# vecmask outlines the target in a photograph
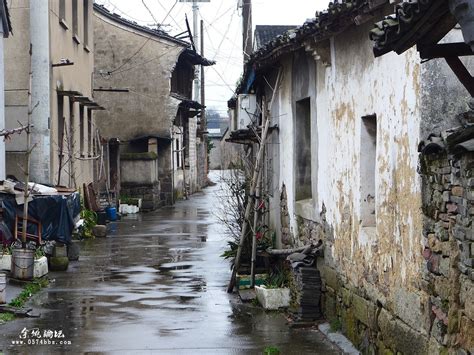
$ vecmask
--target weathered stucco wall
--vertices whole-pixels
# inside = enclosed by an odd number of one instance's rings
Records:
[[[44,111],[35,110],[38,115],[32,117],[35,125],[33,142],[38,144],[32,154],[32,180],[53,184],[58,183],[57,179],[59,167],[58,114],[58,90],[76,91],[92,99],[93,44],[92,26],[90,22],[88,28],[88,46],[84,41],[83,2],[78,2],[78,19],[77,36],[73,38],[71,2],[66,2],[65,21],[59,22],[59,0],[49,1],[48,21],[36,25],[50,25],[44,30],[50,34],[44,41],[49,50],[49,61],[46,59],[44,72],[32,74],[38,78],[45,78],[43,82],[46,92],[41,92],[40,98],[33,103],[50,100]],[[7,128],[18,127],[18,121],[26,123],[28,111],[28,94],[30,63],[29,50],[31,21],[30,16],[29,0],[19,0],[11,3],[9,8],[14,26],[15,35],[6,40],[6,94]],[[80,125],[79,104],[74,104],[75,115],[71,129],[68,97],[64,97],[64,116],[67,122],[68,132],[73,132],[71,139],[74,157],[87,156],[91,154],[89,140],[90,135],[87,131],[87,109],[84,118],[85,124]],[[22,171],[17,165],[26,147],[25,135],[17,136],[7,143],[7,173],[15,175],[22,179]],[[59,183],[70,185],[69,179],[70,169],[75,169],[76,182],[79,187],[84,182],[93,181],[93,161],[73,159],[73,167],[66,166],[63,170],[63,178]],[[59,63],[62,58],[70,60],[75,65],[53,68],[49,65]],[[81,152],[81,141],[80,127],[83,128],[84,148]],[[40,47],[33,45],[33,53],[37,53]],[[88,11],[92,15],[92,1],[90,1]]]
[[[383,303],[391,303],[389,295],[395,295],[394,289],[402,286],[410,289],[419,276],[421,257],[420,253],[421,243],[420,184],[416,173],[420,118],[420,61],[414,48],[402,55],[389,54],[374,60],[370,41],[367,37],[368,25],[346,31],[331,42],[331,67],[318,66],[318,118],[320,172],[318,176],[318,211],[322,211],[325,205],[327,222],[334,230],[334,244],[327,251],[328,258],[332,258],[332,266],[345,275],[354,286],[364,288]],[[375,196],[376,218],[375,230],[361,227],[361,200],[366,197],[360,195],[361,177],[361,157],[364,153],[364,141],[361,141],[362,117],[376,113],[377,129],[375,181]]]
[[[344,331],[359,348],[407,352],[412,348],[421,353],[428,353],[441,345],[429,337],[431,311],[428,294],[423,290],[421,274],[424,268],[421,203],[421,184],[417,173],[422,103],[421,66],[418,54],[414,48],[401,55],[389,54],[377,59],[373,56],[372,45],[367,36],[369,24],[349,30],[327,42],[329,56],[317,61],[315,71],[288,55],[280,59],[283,77],[272,111],[278,112],[279,136],[279,173],[275,180],[280,192],[278,202],[274,197],[270,199],[270,211],[278,207],[281,213],[272,215],[271,227],[281,225],[280,236],[288,245],[294,237],[296,244],[303,244],[322,238],[325,242],[324,258],[319,264],[325,285],[324,303],[326,316],[331,319],[338,318]],[[296,131],[294,103],[302,97],[311,97],[311,116],[312,196],[310,200],[296,201],[294,164],[299,135]],[[375,215],[370,223],[363,225],[363,205],[368,198],[374,199]],[[376,116],[376,131],[367,133],[363,118]],[[373,196],[361,195],[362,187],[370,177],[373,181]],[[374,134],[376,147],[368,146],[367,134]],[[364,160],[370,159],[370,150],[375,151],[372,164],[364,164]],[[305,84],[295,79],[303,77],[310,82]],[[307,71],[304,77],[300,71]],[[308,52],[307,57],[314,60]]]
[[[170,137],[171,133],[172,122],[176,116],[179,101],[170,96],[170,79],[180,53],[184,49],[182,45],[144,33],[111,21],[96,12],[93,20],[94,24],[95,44],[95,69],[94,74],[95,86],[99,87],[130,88],[130,93],[113,93],[107,92],[97,93],[97,98],[107,110],[97,114],[97,123],[104,137],[116,137],[123,141],[142,135],[161,135]]]

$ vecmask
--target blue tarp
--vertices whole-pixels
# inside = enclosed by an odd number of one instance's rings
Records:
[[[42,239],[54,241],[69,244],[75,224],[74,219],[80,212],[80,196],[77,192],[67,196],[62,195],[40,196],[34,196],[32,201],[28,205],[28,216],[34,219],[42,224]],[[23,205],[18,205],[13,196],[4,197],[2,203],[4,210],[4,219],[11,231],[14,231],[15,217],[23,215]],[[28,231],[32,234],[37,234],[36,227],[32,225],[28,225]]]

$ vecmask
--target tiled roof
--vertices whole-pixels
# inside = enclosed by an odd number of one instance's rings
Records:
[[[94,10],[100,14],[112,20],[124,25],[138,30],[145,33],[152,35],[156,37],[165,39],[171,41],[184,47],[189,47],[190,43],[184,41],[176,38],[161,30],[154,29],[144,26],[139,25],[135,22],[126,19],[115,13],[110,12],[105,6],[94,3]]]
[[[363,16],[368,14],[375,9],[388,3],[388,0],[337,0],[330,3],[325,11],[315,13],[315,18],[307,21],[302,25],[292,30],[290,30],[274,38],[269,42],[254,52],[250,57],[245,66],[243,79],[238,86],[236,92],[241,93],[247,87],[247,79],[253,70],[257,70],[270,64],[276,60],[281,55],[299,49],[304,45],[304,41],[310,38],[315,41],[322,41],[340,33],[356,23],[359,15]]]
[[[261,47],[280,35],[281,35],[289,30],[295,29],[298,26],[288,25],[256,25],[255,30],[255,48],[257,49]]]
[[[375,56],[380,56],[393,50],[399,54],[404,52],[415,44],[422,45],[432,44],[436,43],[444,37],[455,25],[456,21],[449,11],[448,1],[444,0],[411,0],[398,4],[395,8],[395,14],[387,17],[383,20],[376,23],[370,33],[370,37],[374,42],[374,52]]]
[[[291,45],[301,47],[304,40],[311,36],[317,41],[326,39],[345,30],[346,28],[355,23],[354,21],[357,14],[364,12],[364,8],[369,8],[368,0],[343,0],[329,3],[327,11],[317,12],[315,18],[307,21],[302,25],[292,30],[286,32],[278,36],[259,49],[250,56],[249,62],[255,62],[261,60],[276,50],[281,49],[290,49]]]

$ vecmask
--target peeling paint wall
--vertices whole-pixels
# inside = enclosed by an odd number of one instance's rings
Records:
[[[301,52],[284,55],[279,60],[283,79],[271,108],[272,122],[278,124],[279,130],[272,133],[271,139],[279,146],[266,149],[280,162],[273,170],[273,185],[278,187],[280,193],[270,196],[270,226],[277,231],[280,245],[287,246],[307,244],[321,239],[325,240],[324,257],[317,262],[324,282],[323,307],[326,318],[340,320],[343,332],[364,352],[433,354],[464,343],[464,347],[473,345],[465,338],[472,335],[471,301],[466,295],[472,287],[470,269],[465,266],[472,262],[472,249],[465,241],[458,249],[468,263],[462,264],[468,276],[455,275],[461,282],[454,285],[454,298],[463,310],[450,317],[441,310],[446,306],[439,294],[443,288],[447,290],[451,284],[434,281],[427,276],[426,248],[430,236],[438,230],[428,223],[422,212],[422,187],[419,169],[418,143],[425,135],[453,126],[460,118],[455,114],[466,110],[467,92],[444,63],[434,62],[422,64],[415,47],[401,55],[391,53],[375,59],[367,34],[371,24],[350,29],[327,42],[331,55],[322,62],[317,54],[318,45],[306,46],[311,53],[302,54],[316,63],[314,68],[302,64]],[[312,198],[297,202],[295,191],[295,148],[302,141],[297,131],[295,103],[306,96],[311,99],[311,156]],[[362,224],[369,189],[366,182],[374,179],[375,216]],[[457,254],[446,256],[437,243],[437,248],[441,250],[437,266],[448,271],[456,262]],[[368,115],[376,122],[376,128],[363,124]],[[375,136],[375,155],[369,153],[373,146],[367,141]],[[446,341],[446,325],[448,334],[461,330]],[[456,38],[459,34],[455,29],[447,38]],[[472,208],[467,226],[472,230]],[[468,186],[472,199],[472,177]],[[453,246],[453,242],[446,242],[445,250]],[[374,159],[370,164],[364,164],[363,159]],[[452,302],[451,298],[445,297],[444,302]],[[472,162],[467,176],[472,174]],[[458,204],[466,214],[468,209]]]
[[[330,69],[318,64],[318,96],[317,100],[319,141],[318,210],[325,204],[327,221],[334,229],[334,244],[330,250],[339,271],[347,276],[352,285],[359,287],[368,287],[374,299],[380,298],[384,302],[391,302],[390,297],[392,288],[402,286],[410,288],[418,278],[421,259],[420,251],[421,245],[420,183],[416,171],[418,159],[417,154],[420,120],[420,60],[414,48],[401,55],[391,54],[375,59],[367,36],[368,26],[361,26],[341,34],[333,40],[334,48]],[[374,229],[361,227],[361,199],[366,198],[360,194],[361,178],[360,164],[361,148],[361,135],[362,116],[377,114],[377,140],[375,172],[375,195],[376,223]]]

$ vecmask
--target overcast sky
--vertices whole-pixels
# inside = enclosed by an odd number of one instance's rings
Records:
[[[233,90],[242,72],[242,21],[241,10],[237,8],[238,0],[210,0],[210,2],[199,4],[200,19],[204,20],[205,44],[205,57],[216,60],[217,64],[206,69],[206,107],[218,110],[221,115],[226,116],[226,102],[233,94]],[[156,22],[164,24],[162,28],[172,35],[185,31],[185,15],[187,14],[192,29],[192,3],[183,3],[171,0],[96,0],[97,3],[105,5],[108,9],[136,22],[142,25],[153,26]],[[253,25],[302,25],[306,19],[313,18],[316,11],[325,9],[329,1],[325,0],[253,0]]]

